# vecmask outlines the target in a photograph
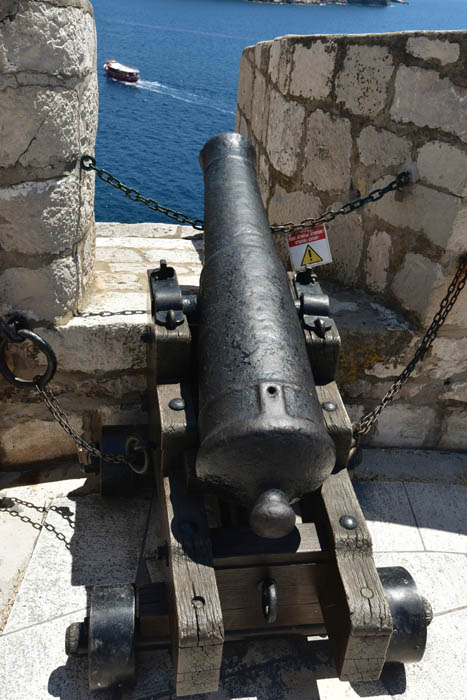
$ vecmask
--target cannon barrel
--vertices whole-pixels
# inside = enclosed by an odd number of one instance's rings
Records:
[[[319,488],[335,465],[335,446],[326,430],[308,358],[304,336],[289,287],[287,274],[274,249],[270,228],[256,180],[255,153],[251,144],[238,133],[219,134],[206,143],[200,155],[205,184],[205,258],[200,282],[198,358],[199,368],[199,429],[200,445],[196,461],[196,478],[228,500],[233,500],[250,508],[250,526],[259,536],[272,538],[285,536],[294,527],[295,517],[291,504],[302,496]]]

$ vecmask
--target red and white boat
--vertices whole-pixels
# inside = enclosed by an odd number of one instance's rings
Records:
[[[104,63],[104,68],[108,76],[109,77],[115,80],[131,83],[137,83],[140,77],[138,69],[120,63],[114,60],[109,60]]]

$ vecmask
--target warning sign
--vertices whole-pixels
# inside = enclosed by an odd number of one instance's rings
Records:
[[[308,265],[316,266],[332,262],[332,257],[325,227],[326,226],[322,225],[316,228],[291,233],[288,240],[289,250],[292,265],[295,270]]]

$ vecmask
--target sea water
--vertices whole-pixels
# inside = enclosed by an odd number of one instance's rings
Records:
[[[182,211],[195,218],[203,217],[203,180],[198,161],[199,152],[206,140],[218,133],[234,129],[238,73],[242,50],[247,46],[288,34],[355,33],[400,31],[404,30],[463,29],[467,27],[467,0],[409,0],[409,5],[395,4],[389,7],[332,5],[313,6],[251,2],[247,0],[93,0],[97,30],[99,89],[99,125],[96,146],[97,165],[109,170],[126,184],[169,207]],[[97,180],[95,206],[97,220],[131,223],[168,220]],[[102,65],[109,58],[140,68],[141,80],[137,85],[122,84],[106,77]]]

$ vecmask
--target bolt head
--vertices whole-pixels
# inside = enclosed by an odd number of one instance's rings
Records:
[[[180,397],[172,399],[169,403],[169,406],[172,410],[179,411],[184,409],[186,404],[185,403],[184,399]]]
[[[346,529],[348,530],[352,530],[356,529],[358,525],[357,521],[354,516],[348,515],[343,515],[339,520],[340,525]]]

